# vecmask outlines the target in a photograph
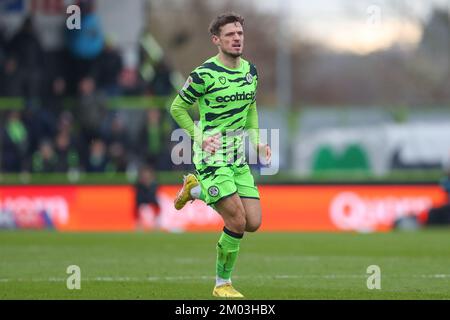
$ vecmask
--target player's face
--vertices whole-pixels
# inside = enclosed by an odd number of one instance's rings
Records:
[[[234,22],[222,26],[221,31],[219,36],[213,36],[213,40],[214,44],[218,46],[220,51],[229,56],[236,58],[241,56],[243,51],[244,43],[244,34],[242,25],[238,22]]]

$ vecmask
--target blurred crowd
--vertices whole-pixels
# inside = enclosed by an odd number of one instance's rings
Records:
[[[104,33],[92,2],[81,2],[83,15],[80,30],[65,29],[65,45],[61,51],[44,51],[34,28],[32,16],[27,17],[18,31],[12,36],[7,38],[4,31],[0,29],[0,96],[3,100],[0,116],[1,172],[26,172],[41,173],[78,171],[91,172],[123,172],[143,164],[150,164],[157,169],[164,170],[173,169],[170,159],[170,134],[174,125],[166,110],[150,106],[145,110],[110,109],[106,102],[113,97],[136,96],[167,96],[173,93],[174,88],[171,82],[171,68],[164,58],[156,62],[150,60],[145,49],[141,47],[139,67],[133,72],[124,68],[122,57],[113,40]],[[19,106],[9,106],[7,97],[20,97],[24,103]],[[152,77],[142,76],[144,67],[148,67],[149,60],[152,64]]]

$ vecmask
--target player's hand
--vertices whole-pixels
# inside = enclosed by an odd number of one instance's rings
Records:
[[[221,140],[220,142],[221,135],[222,134],[218,133],[205,139],[202,144],[202,149],[207,152],[211,154],[215,154],[215,153],[221,146]]]
[[[258,144],[258,152],[259,156],[264,158],[265,160],[264,164],[266,165],[270,165],[271,161],[271,149],[269,145],[267,144]]]

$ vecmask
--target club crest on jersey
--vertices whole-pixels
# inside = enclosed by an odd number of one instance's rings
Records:
[[[249,84],[251,84],[253,81],[253,76],[249,73],[246,74],[246,79]]]
[[[219,79],[219,81],[223,86],[226,82],[226,78],[224,76],[220,76]]]
[[[219,195],[219,190],[216,186],[212,186],[208,188],[208,193],[211,197],[215,197]]]
[[[193,81],[193,80],[191,76],[189,76],[186,81],[182,88],[182,90],[186,90],[190,85]]]

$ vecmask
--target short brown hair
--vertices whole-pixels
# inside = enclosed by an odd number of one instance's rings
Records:
[[[212,21],[209,27],[209,31],[211,35],[216,35],[217,37],[220,33],[222,26],[223,26],[230,23],[239,22],[243,27],[244,25],[244,18],[238,14],[237,14],[233,12],[228,12],[230,13],[225,13],[218,16]]]

